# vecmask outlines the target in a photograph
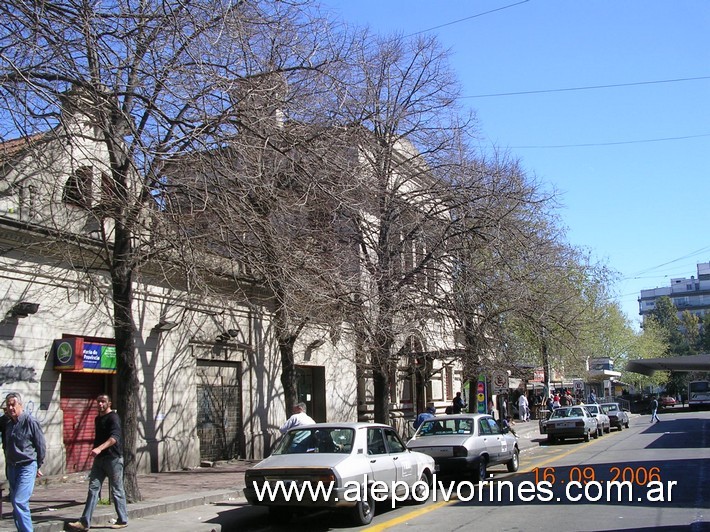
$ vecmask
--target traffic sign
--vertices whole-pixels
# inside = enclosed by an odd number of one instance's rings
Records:
[[[493,392],[495,395],[508,393],[509,387],[508,379],[508,375],[506,371],[497,370],[492,373],[492,384]]]

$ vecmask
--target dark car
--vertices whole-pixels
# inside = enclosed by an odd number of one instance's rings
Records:
[[[618,403],[602,403],[600,406],[603,412],[609,416],[611,427],[616,427],[620,432],[624,427],[629,429],[629,416],[627,411],[623,410]]]

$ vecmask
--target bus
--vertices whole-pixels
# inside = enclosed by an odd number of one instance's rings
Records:
[[[710,407],[710,381],[704,380],[706,381],[693,381],[688,383],[688,405],[691,409],[703,406],[706,407]]]

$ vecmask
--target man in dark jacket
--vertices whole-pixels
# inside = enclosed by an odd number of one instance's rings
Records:
[[[98,415],[95,419],[95,437],[91,454],[94,460],[89,477],[89,489],[83,514],[80,520],[69,524],[73,529],[82,531],[90,529],[93,512],[96,506],[104,479],[108,477],[114,504],[118,517],[117,521],[111,528],[123,528],[127,526],[128,519],[123,481],[123,461],[122,450],[123,442],[120,418],[116,412],[111,409],[111,401],[108,395],[102,394],[97,397]]]
[[[16,528],[21,532],[31,532],[33,528],[30,511],[29,501],[34,489],[35,479],[42,476],[41,468],[46,455],[46,445],[44,436],[38,421],[24,411],[21,395],[15,393],[11,393],[6,396],[4,409],[7,417],[2,432],[3,446],[6,464],[6,473],[10,488],[10,498],[13,508],[13,516]]]
[[[652,423],[656,422],[660,422],[660,419],[658,417],[657,412],[659,405],[658,401],[656,397],[657,396],[653,396],[651,401],[650,404],[651,414],[651,418],[650,422]]]
[[[462,413],[462,412],[465,407],[465,403],[462,397],[461,392],[457,392],[453,400],[452,405],[452,414],[458,414]]]

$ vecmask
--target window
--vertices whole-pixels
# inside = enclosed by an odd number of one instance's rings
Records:
[[[382,430],[378,428],[367,429],[367,455],[376,455],[387,454],[386,446],[385,445],[385,441],[382,434]]]
[[[492,434],[501,434],[501,431],[499,426],[493,418],[486,418],[486,420],[488,424]]]
[[[101,200],[104,202],[108,202],[114,199],[115,195],[115,184],[110,174],[106,172],[101,172]]]
[[[92,198],[92,182],[93,174],[92,167],[88,166],[84,166],[76,169],[69,178],[64,186],[63,195],[63,200],[65,203],[87,208],[91,206]]]
[[[453,382],[454,372],[453,368],[450,366],[445,366],[444,370],[445,372],[445,398],[450,401],[453,400],[453,390],[454,386]]]
[[[389,449],[390,453],[400,453],[405,451],[406,447],[397,434],[393,430],[385,429],[385,436]]]

